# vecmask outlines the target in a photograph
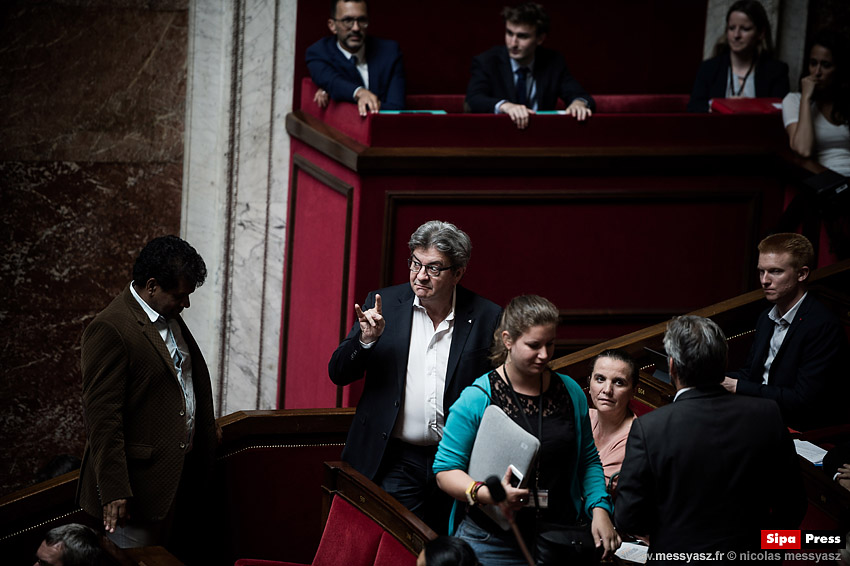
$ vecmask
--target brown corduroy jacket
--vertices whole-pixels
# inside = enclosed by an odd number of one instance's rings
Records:
[[[214,412],[209,372],[198,346],[182,319],[178,320],[192,359],[192,378],[196,400],[195,432],[192,450],[187,455],[184,396],[168,350],[158,331],[127,287],[86,329],[82,339],[82,362],[83,394],[87,439],[77,491],[77,502],[90,515],[101,518],[103,505],[117,499],[130,499],[129,509],[134,520],[161,520],[166,516],[177,494],[184,466],[191,475],[184,484],[200,490],[207,484],[212,468],[216,445]]]

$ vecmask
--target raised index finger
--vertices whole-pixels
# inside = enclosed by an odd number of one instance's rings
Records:
[[[375,309],[378,314],[382,314],[382,300],[380,294],[376,294],[375,303]]]

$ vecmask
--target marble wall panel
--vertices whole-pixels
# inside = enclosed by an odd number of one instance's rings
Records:
[[[130,281],[134,257],[151,237],[179,232],[182,164],[86,164],[43,162],[0,162],[0,235],[4,244],[0,250],[0,285],[5,291],[0,310],[0,348],[4,378],[0,382],[0,445],[0,493],[6,493],[29,484],[37,470],[61,453],[81,457],[84,443],[79,362],[81,333],[97,312],[105,307]]]
[[[217,361],[210,363],[217,414],[225,415],[237,410],[277,408],[286,204],[289,169],[289,138],[284,126],[285,116],[292,108],[296,0],[242,0],[224,5],[197,0],[190,5],[190,38],[184,182],[183,234],[196,243],[212,269],[204,292],[184,318],[194,328],[198,328],[196,339]]]
[[[0,5],[0,157],[0,286],[4,291],[0,311],[0,467],[0,496],[34,482],[36,472],[59,453],[81,457],[84,443],[79,362],[81,332],[89,322],[129,282],[133,260],[143,245],[154,236],[180,231],[187,50],[188,0],[11,0]]]
[[[0,37],[4,38],[0,58],[0,160],[115,161],[180,161],[182,157],[187,43],[187,11],[79,7],[52,3],[28,5],[17,1],[18,9],[9,8],[0,22]]]

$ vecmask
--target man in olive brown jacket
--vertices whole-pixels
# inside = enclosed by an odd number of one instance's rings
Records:
[[[79,505],[94,517],[101,518],[108,537],[120,547],[164,545],[168,540],[177,502],[192,510],[204,500],[198,496],[208,482],[217,442],[210,379],[202,353],[179,314],[189,304],[189,295],[205,281],[206,267],[200,255],[186,242],[172,235],[151,240],[139,254],[134,266],[132,283],[86,328],[82,340],[83,397],[87,436],[77,495]]]

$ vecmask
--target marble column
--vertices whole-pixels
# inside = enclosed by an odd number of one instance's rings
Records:
[[[807,56],[805,52],[806,46],[806,37],[809,18],[809,0],[783,0],[781,9],[776,27],[776,36],[775,47],[778,58],[789,65],[789,78],[792,92],[798,92],[801,75],[804,70],[804,62]]]
[[[239,410],[276,408],[277,398],[285,220],[289,164],[289,141],[283,119],[292,107],[296,0],[235,0],[231,2],[192,1],[190,5],[190,39],[181,232],[205,258],[209,273],[206,284],[193,295],[193,305],[184,315],[210,365],[218,416]]]
[[[809,0],[760,0],[767,13],[773,34],[775,56],[789,65],[789,77],[792,91],[799,91],[798,86],[805,47]],[[704,40],[704,60],[712,56],[716,42],[725,31],[726,13],[735,0],[709,0],[707,10]]]

